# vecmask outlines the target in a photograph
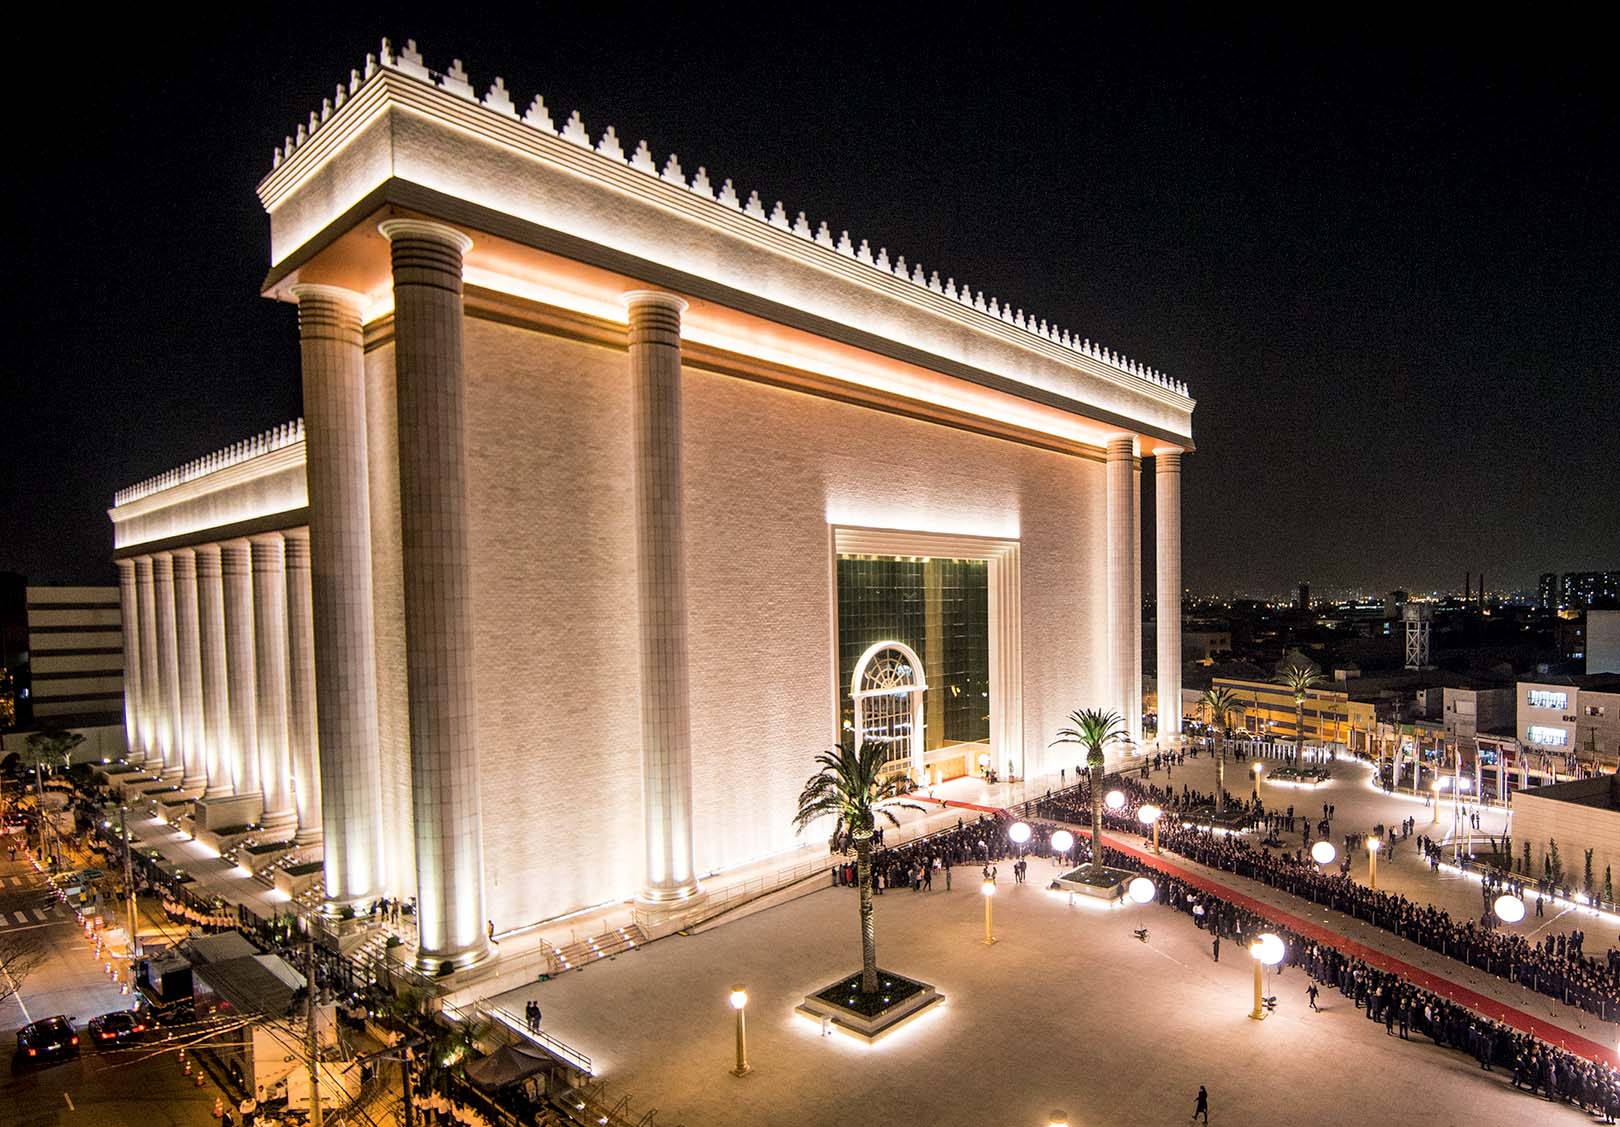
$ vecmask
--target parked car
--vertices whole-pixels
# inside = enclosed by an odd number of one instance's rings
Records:
[[[91,1019],[86,1031],[90,1044],[99,1047],[107,1047],[135,1040],[146,1031],[147,1026],[136,1013],[126,1010],[120,1010]]]
[[[17,1037],[17,1060],[30,1064],[63,1059],[79,1055],[80,1040],[67,1017],[59,1015],[30,1023],[19,1031]]]

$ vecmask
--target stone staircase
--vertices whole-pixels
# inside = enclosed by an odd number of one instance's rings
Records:
[[[593,962],[633,950],[647,943],[647,937],[639,925],[633,924],[609,929],[598,936],[577,940],[561,948],[546,942],[544,946],[552,966],[552,973],[560,973],[567,970],[579,969]]]

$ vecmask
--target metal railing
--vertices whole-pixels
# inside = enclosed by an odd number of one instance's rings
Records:
[[[535,1043],[555,1057],[589,1077],[594,1075],[591,1058],[583,1052],[542,1030],[528,1028],[527,1022],[511,1011],[495,1005],[487,998],[476,1002],[475,1009],[525,1040]]]

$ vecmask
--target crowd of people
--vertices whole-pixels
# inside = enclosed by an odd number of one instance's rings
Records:
[[[1382,971],[1327,944],[1308,940],[1222,898],[1143,864],[1137,857],[1104,848],[1103,859],[1110,866],[1144,873],[1155,881],[1157,903],[1187,915],[1218,944],[1221,938],[1244,945],[1264,930],[1279,935],[1287,949],[1284,964],[1301,967],[1313,982],[1342,993],[1391,1036],[1424,1035],[1438,1045],[1470,1054],[1485,1070],[1512,1070],[1515,1088],[1583,1107],[1611,1122],[1620,1110],[1620,1073],[1475,1013],[1393,973]],[[1029,821],[1032,836],[1021,846],[1007,836],[1013,817],[983,815],[948,829],[873,854],[873,873],[888,887],[929,888],[918,874],[971,866],[974,875],[992,879],[1000,862],[1036,854],[1080,864],[1092,858],[1090,840],[1077,834],[1072,848],[1060,856],[1050,845],[1056,822],[1083,823],[1089,816],[1089,796],[1084,784],[1038,801]],[[1187,827],[1174,823],[1161,834],[1161,846],[1208,865],[1311,895],[1315,891],[1336,907],[1371,892],[1341,876],[1330,877],[1311,869],[1307,877],[1298,858],[1280,858],[1236,838]],[[1169,810],[1182,798],[1165,789],[1131,784],[1126,808],[1104,815],[1111,828],[1139,831],[1135,809],[1149,800]],[[1581,957],[1579,939],[1532,948],[1551,959]],[[1475,945],[1492,932],[1465,925],[1458,929]],[[1308,996],[1314,1010],[1320,991],[1313,985]],[[1399,924],[1409,917],[1395,910],[1391,918]],[[1110,779],[1110,789],[1126,789],[1124,782]]]
[[[1549,947],[1535,944],[1516,934],[1498,929],[1487,892],[1479,919],[1459,922],[1443,909],[1415,902],[1398,893],[1368,888],[1348,876],[1348,849],[1337,873],[1324,872],[1304,849],[1274,853],[1232,834],[1220,834],[1167,817],[1161,823],[1160,846],[1202,864],[1255,880],[1363,920],[1437,952],[1609,1020],[1620,1018],[1620,958],[1612,953],[1605,959],[1586,956],[1579,944]],[[1140,805],[1152,802],[1173,813],[1205,804],[1203,797],[1183,787],[1182,793],[1122,777],[1112,777],[1104,784],[1125,794],[1127,804],[1120,811],[1105,811],[1105,829],[1146,835],[1135,815]],[[1035,816],[1085,824],[1090,818],[1089,789],[1083,784],[1035,802]],[[1360,845],[1359,835],[1346,835],[1346,843]],[[1433,845],[1420,836],[1419,843],[1428,852]],[[1410,835],[1410,823],[1401,828]]]

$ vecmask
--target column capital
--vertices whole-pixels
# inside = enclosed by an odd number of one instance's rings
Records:
[[[198,576],[218,577],[221,573],[221,556],[220,545],[216,543],[196,545],[193,549]]]
[[[640,289],[623,292],[620,296],[620,302],[633,314],[640,308],[660,308],[669,310],[677,316],[682,315],[689,307],[689,303],[678,296],[664,291]]]
[[[379,232],[391,242],[404,238],[424,239],[453,246],[460,254],[465,254],[474,244],[471,238],[454,226],[427,220],[400,218],[383,220],[378,226]]]
[[[284,559],[284,537],[280,531],[255,534],[248,539],[251,558],[255,566],[262,564],[278,564]]]
[[[135,560],[128,558],[115,560],[115,564],[119,573],[121,583],[133,582],[135,575]]]
[[[1122,460],[1135,457],[1136,453],[1136,440],[1134,435],[1120,435],[1111,437],[1107,441],[1106,449],[1109,460]]]
[[[1151,455],[1154,459],[1156,472],[1179,472],[1184,451],[1177,447],[1161,447],[1153,450]]]
[[[168,553],[176,564],[181,561],[194,561],[197,553],[195,547],[186,546],[174,548]]]
[[[352,310],[358,314],[365,304],[367,299],[363,293],[345,288],[326,284],[310,283],[300,283],[288,288],[289,292],[301,306],[307,301],[321,301],[333,303]]]
[[[311,565],[310,543],[308,529],[294,529],[282,534],[285,554],[285,564],[287,568],[300,567],[307,570]]]

